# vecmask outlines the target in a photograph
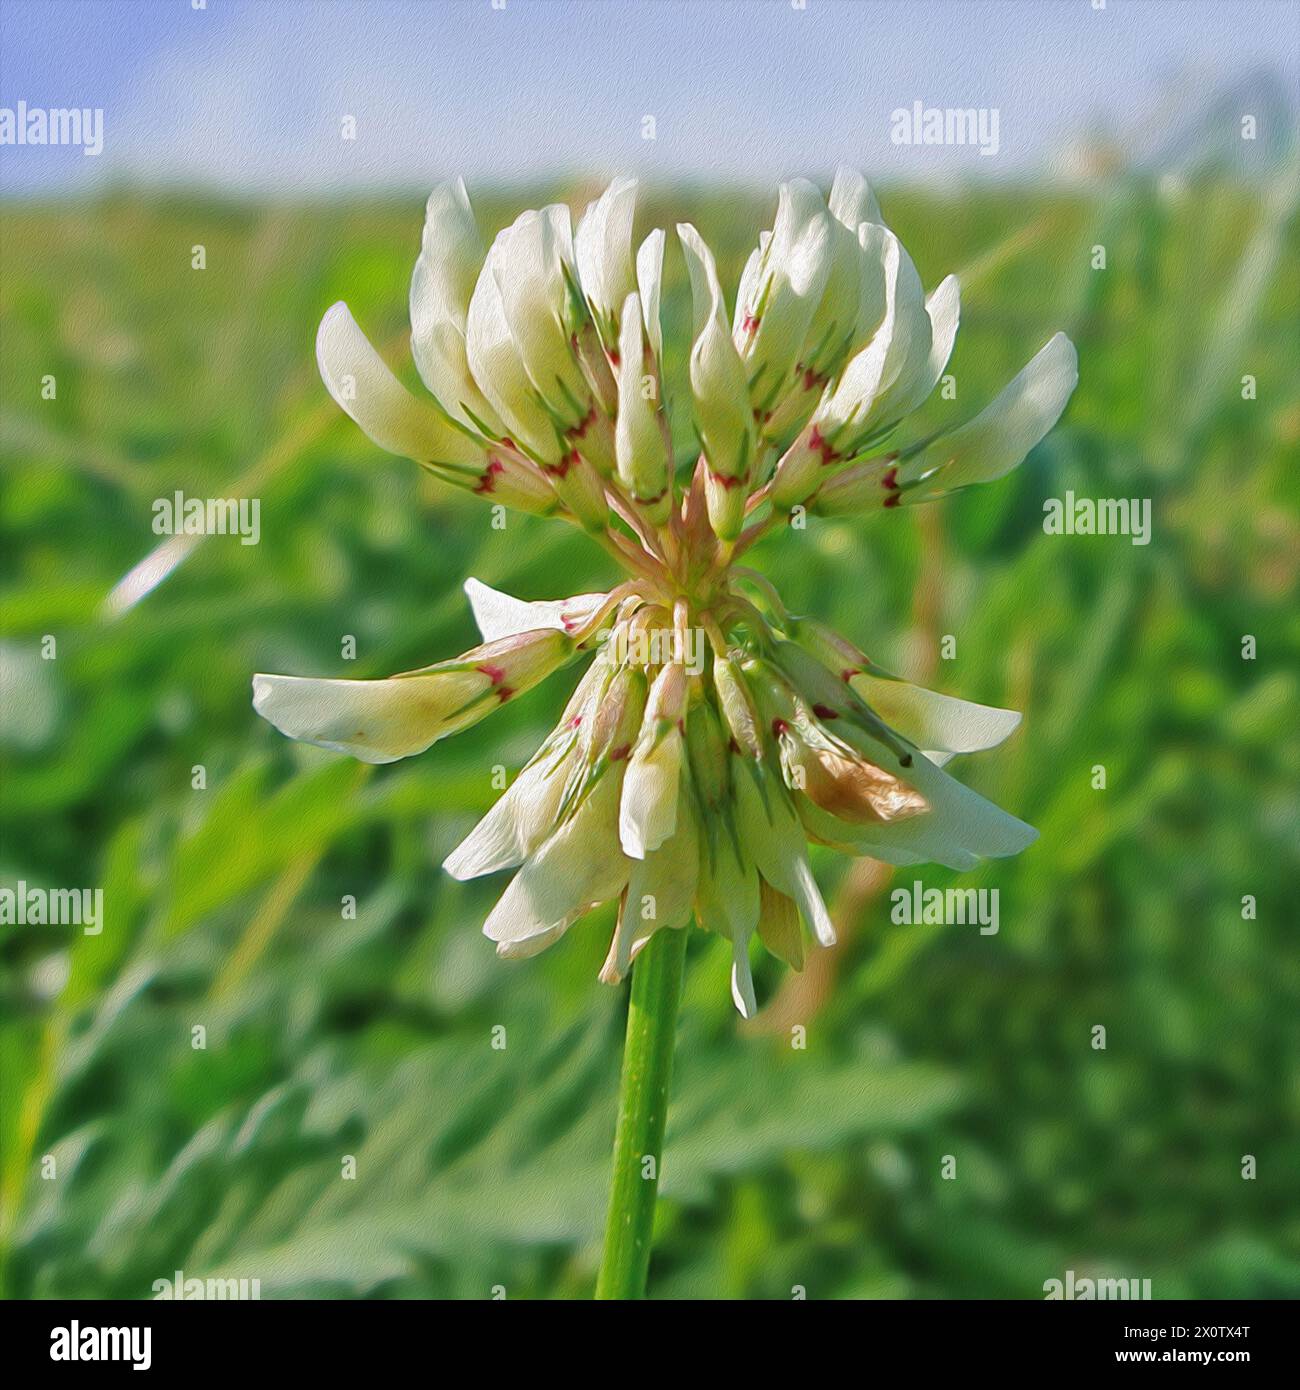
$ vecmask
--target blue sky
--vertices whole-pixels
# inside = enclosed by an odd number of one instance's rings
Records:
[[[1266,68],[1294,92],[1300,82],[1300,6],[1289,0],[1104,0],[968,0],[810,0],[802,11],[787,0],[506,0],[502,11],[486,0],[207,0],[203,10],[184,0],[5,0],[0,7],[0,106],[103,107],[105,151],[95,159],[68,148],[7,147],[0,151],[0,189],[79,192],[105,179],[184,182],[240,190],[332,195],[375,186],[422,187],[454,171],[473,179],[519,181],[570,171],[765,181],[800,171],[820,177],[845,159],[879,177],[1017,173],[1057,165],[1072,139],[1102,122],[1121,134],[1182,100]],[[993,159],[969,147],[905,147],[890,142],[890,112],[918,101],[934,106],[998,108],[1000,149]],[[356,140],[340,139],[341,121],[355,116]],[[646,115],[655,117],[655,140],[642,138]]]

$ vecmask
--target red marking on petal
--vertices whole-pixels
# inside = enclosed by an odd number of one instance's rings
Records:
[[[594,422],[596,417],[596,408],[593,403],[588,412],[578,424],[566,432],[566,437],[572,440],[584,437],[587,431]]]
[[[856,668],[847,668],[841,672],[841,679],[847,683],[855,676],[862,673],[860,669]]]
[[[506,672],[503,668],[484,663],[478,666],[478,671],[488,676],[493,685],[500,685],[505,679]]]
[[[551,465],[543,465],[544,472],[550,476],[563,479],[571,468],[579,462],[579,452],[575,449],[563,456],[557,464]]]
[[[631,744],[624,744],[614,749],[610,754],[610,760],[615,762],[625,759],[629,756],[631,749]]]
[[[484,494],[492,493],[495,488],[495,479],[497,475],[505,471],[504,464],[494,456],[490,456],[487,466],[477,485],[472,489],[475,493]]]
[[[510,687],[502,685],[497,692],[499,701],[503,703],[509,700],[515,692]]]
[[[898,468],[895,466],[889,469],[882,475],[881,482],[882,487],[889,489],[893,489],[898,487],[897,476]]]
[[[772,733],[778,738],[789,732],[789,726],[782,718],[775,718],[772,722]]]
[[[742,332],[751,334],[757,331],[761,321],[759,317],[746,313],[742,320]]]
[[[618,350],[612,350],[607,355],[609,361],[612,366],[619,367],[621,360]]]
[[[820,454],[822,466],[826,466],[838,460],[841,456],[820,433],[818,427],[814,426],[809,437],[808,446],[812,451]]]
[[[721,486],[726,490],[741,486],[742,480],[739,476],[733,477],[727,477],[711,471],[710,478]]]
[[[826,720],[832,720],[839,717],[838,712],[830,707],[823,704],[815,704],[812,711],[820,718]]]
[[[885,500],[883,504],[885,508],[897,507],[901,502],[901,492],[892,492]]]

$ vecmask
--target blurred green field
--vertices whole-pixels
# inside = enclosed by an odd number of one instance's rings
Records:
[[[465,575],[534,599],[608,586],[608,559],[564,528],[512,514],[508,528],[371,446],[327,399],[311,351],[320,312],[341,297],[409,381],[405,296],[422,226],[420,198],[367,205],[238,205],[124,192],[90,204],[9,204],[0,213],[0,441],[2,506],[0,882],[104,888],[103,934],[44,926],[0,927],[3,1229],[9,1295],[142,1298],[172,1274],[259,1277],[263,1296],[589,1297],[595,1278],[625,999],[595,979],[613,921],[602,912],[535,961],[500,963],[478,929],[501,883],[458,885],[438,862],[493,798],[492,766],[518,769],[565,701],[564,677],[425,756],[374,771],[282,738],[251,711],[253,671],[377,676],[431,662],[473,644]],[[1024,709],[1024,726],[1002,749],[956,763],[957,774],[1043,832],[1030,852],[959,880],[1001,890],[1000,931],[892,924],[884,871],[828,855],[816,862],[842,927],[842,944],[791,978],[765,957],[756,1025],[739,1025],[726,990],[728,947],[702,934],[691,946],[651,1294],[669,1297],[1041,1297],[1045,1280],[1075,1275],[1151,1278],[1155,1296],[1300,1296],[1300,958],[1296,947],[1300,748],[1296,733],[1300,268],[1293,174],[1260,191],[1209,178],[1160,187],[1118,175],[1093,190],[984,189],[944,195],[884,188],[883,209],[931,286],[953,269],[964,281],[956,400],[927,406],[925,425],[974,412],[1059,327],[1080,349],[1080,386],[1061,424],[1011,478],[931,507],[765,541],[753,554],[797,611],[816,611],[884,664],[966,698]],[[103,598],[154,546],[152,500],[176,492],[261,498],[261,544],[210,537],[137,608],[104,619]],[[650,197],[639,226],[695,220],[734,284],[771,199],[687,191]],[[1043,535],[1042,502],[1065,494],[1152,498],[1154,541]],[[594,189],[572,186],[478,199],[485,228],[556,195],[580,208]],[[680,253],[670,248],[666,314],[679,345],[689,317]],[[896,877],[943,888],[959,876],[927,868]]]

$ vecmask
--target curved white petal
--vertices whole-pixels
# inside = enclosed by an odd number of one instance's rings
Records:
[[[559,458],[560,449],[554,425],[539,404],[508,324],[493,267],[500,240],[499,236],[487,257],[472,294],[467,315],[466,338],[467,362],[477,384],[513,438],[539,457],[551,463]]]
[[[832,220],[819,190],[807,180],[797,179],[781,185],[777,212],[770,239],[761,251],[757,265],[747,265],[735,308],[734,341],[743,355],[756,402],[776,400],[774,393],[783,387],[804,342],[826,284],[832,261]]]
[[[906,682],[859,673],[850,678],[849,685],[887,724],[917,746],[950,754],[980,751],[1001,744],[1019,725],[1022,717],[1018,711],[987,706],[953,697]]]
[[[830,843],[898,865],[934,862],[955,869],[970,869],[983,858],[1009,857],[1022,851],[1037,839],[1037,831],[941,771],[921,754],[914,754],[912,764],[904,770],[886,749],[872,750],[879,764],[905,779],[928,801],[930,810],[920,816],[887,824],[849,825],[814,806],[805,798],[799,798],[799,815],[811,833]]]
[[[568,426],[576,426],[586,414],[590,392],[570,345],[569,284],[574,260],[569,208],[561,203],[523,213],[495,239],[487,264],[496,282],[504,318],[534,392],[545,402],[551,414]]]
[[[739,333],[745,310],[745,306],[752,303],[757,294],[759,275],[772,234],[771,230],[764,230],[759,233],[759,244],[750,254],[742,271],[738,286],[732,320],[733,339],[739,340]]]
[[[620,853],[617,836],[617,808],[622,779],[617,769],[608,772],[594,787],[571,818],[563,823],[521,867],[483,925],[484,934],[511,952],[521,944],[547,934],[553,940],[592,907],[619,895],[627,881],[631,863]]]
[[[669,495],[669,461],[655,401],[643,390],[646,370],[643,332],[639,296],[631,294],[623,307],[616,378],[618,407],[615,428],[615,461],[619,478],[656,525],[666,521],[671,502]]]
[[[870,429],[881,429],[890,426],[912,410],[919,391],[928,394],[930,388],[925,382],[932,351],[932,324],[919,274],[907,251],[898,243],[896,272],[891,288],[891,330],[876,390],[854,422],[853,433],[863,436]]]
[[[641,304],[647,338],[657,361],[662,362],[663,348],[661,318],[661,291],[665,236],[663,229],[656,228],[645,239],[638,250],[636,258],[636,281]]]
[[[664,843],[673,833],[676,823],[683,748],[681,734],[674,729],[665,735],[654,748],[644,751],[638,749],[630,759],[620,804],[619,831],[623,852],[634,859],[641,860]]]
[[[660,848],[631,864],[625,897],[601,978],[609,984],[625,977],[635,955],[654,932],[664,928],[677,929],[688,925],[698,884],[699,862],[698,828],[684,787],[680,797],[676,829]]]
[[[549,930],[518,940],[502,941],[496,944],[497,954],[504,959],[527,959],[536,956],[561,939],[571,923],[566,922]]]
[[[635,179],[616,178],[599,198],[589,205],[579,222],[573,239],[575,263],[581,285],[607,352],[617,347],[617,326],[626,298],[635,288],[632,254],[632,230],[638,187]]]
[[[864,277],[861,313],[868,319],[879,310],[880,316],[869,342],[849,360],[838,381],[812,416],[822,436],[833,442],[842,455],[846,455],[876,427],[888,421],[888,396],[902,394],[928,362],[931,344],[931,327],[919,276],[910,257],[892,232],[871,223],[860,229],[868,272]]]
[[[901,419],[921,405],[930,395],[939,381],[950,358],[958,329],[960,313],[959,286],[956,275],[948,275],[925,301],[925,310],[930,322],[930,342],[928,358],[923,366],[918,366],[906,389],[889,397],[881,406],[882,417]]]
[[[794,899],[818,942],[826,947],[836,944],[837,937],[830,915],[815,879],[805,852],[801,851],[792,860],[790,866],[790,888],[781,889]]]
[[[517,866],[543,842],[554,826],[564,794],[566,780],[561,765],[569,748],[553,749],[528,765],[469,834],[443,862],[443,869],[454,878],[464,881]]]
[[[386,763],[424,751],[436,741],[476,721],[494,707],[494,702],[479,698],[491,689],[491,680],[475,671],[373,680],[320,679],[258,673],[253,680],[255,711],[289,737],[350,755],[368,763]]]
[[[898,468],[900,482],[919,481],[915,488],[904,488],[901,496],[904,503],[927,500],[967,485],[995,480],[1015,468],[1058,421],[1078,381],[1077,353],[1069,338],[1058,332],[985,409],[965,424],[936,439]]]
[[[723,299],[713,254],[696,229],[687,223],[677,226],[691,281],[695,336],[688,363],[695,422],[710,472],[709,513],[714,530],[725,539],[733,539],[743,519],[744,491],[734,480],[747,478],[755,453],[753,413],[749,404],[747,372],[727,327]],[[715,493],[714,480],[721,480]]]
[[[821,838],[894,863],[938,862],[956,868],[971,867],[980,857],[1004,857],[1020,852],[1038,837],[1035,830],[943,772],[920,753],[907,751],[875,717],[844,703],[844,685],[817,660],[793,643],[777,643],[772,657],[808,703],[824,703],[840,713],[834,724],[835,736],[873,764],[920,793],[930,808],[924,813],[883,825],[852,826],[816,808],[805,796],[796,798],[801,819]],[[824,833],[814,825],[826,827],[834,833]]]
[[[611,663],[602,649],[580,680],[555,729],[485,816],[446,859],[442,867],[457,880],[467,880],[519,865],[545,841],[557,824],[581,744],[582,735],[608,687]]]
[[[882,224],[883,220],[878,202],[868,182],[861,172],[846,165],[841,165],[836,171],[828,203],[830,214],[850,230],[856,232],[862,222]]]
[[[463,584],[476,623],[485,643],[543,627],[571,633],[593,615],[608,596],[600,593],[584,594],[560,600],[526,601],[496,590],[472,577]]]
[[[411,351],[422,380],[444,409],[464,423],[473,425],[470,412],[498,439],[505,431],[471,376],[466,352],[465,331],[469,303],[485,252],[462,179],[435,187],[427,201],[421,250],[414,267],[410,289]]]
[[[750,1019],[757,1013],[757,1007],[749,958],[749,939],[736,936],[732,942],[731,994],[736,1008],[743,1018]]]
[[[644,717],[628,763],[620,804],[620,837],[624,852],[634,859],[642,859],[662,845],[676,830],[684,751],[683,732],[689,686],[684,668],[678,661],[663,665],[648,693]]]
[[[483,452],[474,442],[448,424],[433,407],[416,399],[398,380],[354,320],[346,304],[340,301],[327,310],[317,330],[316,351],[320,374],[332,397],[376,445],[392,453],[424,462],[482,462]]]

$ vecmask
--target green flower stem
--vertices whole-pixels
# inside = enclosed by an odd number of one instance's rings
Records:
[[[613,1169],[603,1256],[594,1296],[599,1300],[643,1298],[645,1294],[688,930],[684,928],[658,931],[640,953],[633,969],[614,1148]],[[643,1176],[646,1158],[654,1158],[650,1176]]]

